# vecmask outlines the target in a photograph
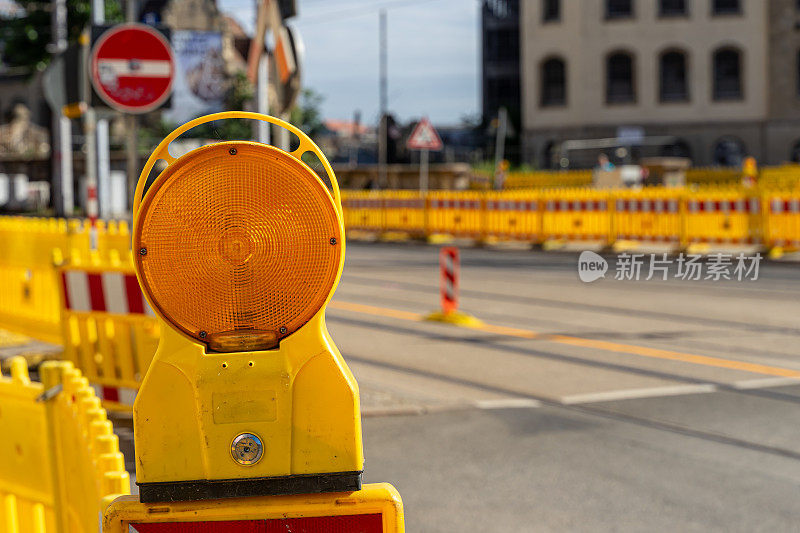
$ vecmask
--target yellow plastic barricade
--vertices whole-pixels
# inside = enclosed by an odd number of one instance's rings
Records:
[[[131,237],[127,221],[110,221],[106,222],[99,220],[96,222],[97,234],[97,248],[100,253],[106,255],[113,251],[122,256],[127,256],[130,252]]]
[[[67,224],[66,220],[16,217],[1,217],[0,222],[0,327],[53,343],[60,342],[59,316],[56,281],[52,265],[52,250],[57,247],[63,248],[74,245],[71,236],[73,231],[80,232],[83,227],[77,223]]]
[[[766,243],[769,248],[779,247],[785,249],[800,250],[800,191],[794,193],[772,194],[765,197],[764,201],[769,203],[766,207],[766,226],[767,230]]]
[[[685,244],[704,243],[727,244],[755,244],[761,242],[762,232],[761,202],[758,196],[746,196],[744,191],[739,189],[726,190],[707,190],[688,193],[685,220]]]
[[[484,194],[475,192],[434,191],[428,195],[428,234],[444,234],[456,237],[467,237],[479,239],[483,237]]]
[[[542,235],[544,240],[576,240],[609,241],[611,234],[611,219],[609,211],[609,193],[605,191],[599,191],[587,189],[567,190],[546,190],[541,195],[542,215]]]
[[[402,232],[414,236],[423,236],[426,231],[426,200],[423,195],[415,191],[385,191],[384,196],[384,225],[383,230],[389,232]]]
[[[694,167],[686,170],[686,183],[691,186],[712,187],[727,187],[740,185],[741,181],[742,169],[735,167]]]
[[[59,289],[61,305],[64,357],[80,369],[94,387],[105,408],[116,411],[130,411],[137,391],[158,344],[159,328],[155,315],[142,294],[127,252],[123,261],[113,250],[109,259],[101,260],[99,254],[90,254],[89,261],[83,262],[74,256],[68,265],[58,266]]]
[[[566,188],[587,187],[592,185],[592,170],[569,170],[561,171],[554,171],[516,172],[509,172],[504,184],[505,189],[532,189],[555,188]]]
[[[0,326],[48,342],[61,343],[58,285],[53,266],[53,251],[57,249],[84,256],[89,253],[91,238],[89,221],[18,217],[0,217]],[[130,236],[127,223],[107,222],[98,221],[95,232],[97,236],[97,252],[106,257],[112,252],[129,255]]]
[[[11,363],[11,377],[0,376],[0,452],[3,458],[0,462],[0,533],[86,533],[98,530],[98,517],[109,498],[129,493],[129,479],[112,427],[86,379],[68,362],[46,362],[39,368],[43,383],[31,383],[24,359],[17,357]]]
[[[348,230],[354,230],[374,232],[378,232],[382,231],[384,227],[383,193],[375,191],[342,191],[342,204],[344,209],[345,225]]]
[[[682,227],[681,192],[677,190],[658,187],[634,191],[625,190],[614,192],[614,234],[615,240],[666,243],[680,245]]]
[[[485,202],[486,210],[486,225],[485,230],[486,236],[502,240],[515,240],[533,242],[538,242],[541,234],[541,224],[542,218],[538,203],[538,194],[530,191],[522,192],[495,192],[487,193]]]
[[[785,165],[773,167],[761,167],[758,178],[758,185],[763,189],[767,189],[773,192],[780,191],[787,191],[785,192],[796,191],[800,185],[800,165],[796,164],[785,164]]]

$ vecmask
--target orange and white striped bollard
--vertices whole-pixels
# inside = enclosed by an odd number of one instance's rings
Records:
[[[460,258],[458,248],[452,247],[445,247],[440,250],[439,256],[440,260],[441,282],[440,286],[441,306],[442,312],[447,315],[458,311],[458,290],[460,270]]]

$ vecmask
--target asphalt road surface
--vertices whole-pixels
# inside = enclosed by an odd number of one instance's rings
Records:
[[[589,284],[578,280],[577,254],[461,248],[461,308],[483,321],[481,328],[464,328],[422,320],[438,306],[438,250],[435,246],[348,242],[345,274],[328,312],[328,328],[361,385],[367,481],[391,481],[403,495],[409,532],[718,530],[733,531],[800,531],[800,323],[800,264],[761,262],[757,281],[687,281],[673,278],[632,281],[614,281],[615,257],[605,278]]]

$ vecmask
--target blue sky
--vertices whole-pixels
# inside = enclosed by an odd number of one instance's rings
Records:
[[[360,108],[363,122],[377,121],[379,101],[378,86],[379,61],[378,38],[378,7],[385,6],[388,13],[388,84],[389,108],[402,122],[427,114],[436,124],[458,124],[464,115],[473,115],[479,111],[479,2],[475,0],[298,0],[299,16],[291,21],[299,31],[305,44],[304,86],[313,88],[324,96],[323,111],[326,118],[351,119],[355,110]],[[248,31],[252,29],[255,17],[255,0],[218,0],[221,9],[241,22]]]

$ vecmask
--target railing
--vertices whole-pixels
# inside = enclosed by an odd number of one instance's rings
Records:
[[[42,383],[31,382],[25,360],[17,356],[11,363],[11,376],[0,376],[0,456],[0,533],[86,533],[97,530],[99,514],[110,499],[129,492],[129,480],[112,426],[87,380],[68,362],[45,362],[40,368]]]

